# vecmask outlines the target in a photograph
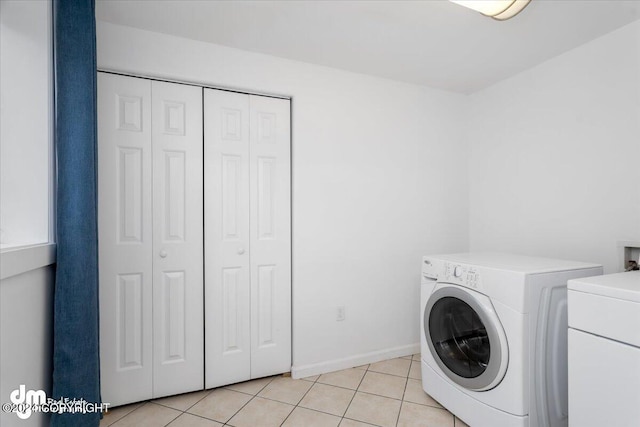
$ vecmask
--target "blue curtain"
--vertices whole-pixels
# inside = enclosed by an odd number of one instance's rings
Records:
[[[94,0],[54,0],[55,104],[55,133],[57,164],[57,259],[54,300],[53,385],[53,398],[83,399],[91,403],[100,404],[98,272],[97,219],[96,106],[96,61]],[[52,414],[51,426],[99,426],[100,413],[74,414]]]

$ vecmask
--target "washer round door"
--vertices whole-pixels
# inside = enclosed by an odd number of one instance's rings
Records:
[[[502,326],[488,297],[482,294],[454,285],[439,284],[428,299],[424,313],[424,329],[428,345],[434,359],[444,373],[454,382],[465,388],[476,391],[488,390],[499,384],[505,374],[508,363],[508,351],[506,338]]]

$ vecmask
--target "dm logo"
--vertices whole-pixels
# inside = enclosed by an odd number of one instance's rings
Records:
[[[21,384],[18,389],[14,390],[10,393],[10,401],[17,406],[16,414],[19,418],[24,420],[29,418],[31,416],[33,408],[47,403],[47,397],[45,391],[41,390],[26,390],[26,385]]]

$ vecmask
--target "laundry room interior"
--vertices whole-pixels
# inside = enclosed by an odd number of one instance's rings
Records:
[[[280,426],[575,427],[640,425],[640,178],[640,0],[336,1],[1,0],[0,5],[0,230],[0,426],[208,426],[263,427]],[[57,411],[50,406],[65,399],[84,401],[82,410]]]

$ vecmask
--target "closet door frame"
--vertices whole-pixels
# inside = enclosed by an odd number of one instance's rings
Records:
[[[248,99],[257,98],[258,102],[262,98],[286,101],[287,118],[286,123],[288,157],[287,161],[288,185],[281,190],[286,193],[288,200],[287,214],[288,218],[287,236],[288,242],[288,267],[282,271],[288,278],[288,291],[284,300],[288,310],[286,315],[288,322],[284,330],[278,331],[277,335],[280,342],[288,339],[288,346],[281,346],[278,350],[281,354],[288,353],[287,361],[273,370],[265,367],[251,364],[251,354],[274,347],[264,332],[260,333],[260,327],[258,319],[251,319],[247,325],[242,327],[249,331],[243,332],[247,340],[247,356],[243,355],[243,366],[249,366],[249,375],[238,381],[290,371],[292,366],[293,330],[292,320],[293,316],[293,306],[292,302],[293,292],[292,263],[293,259],[292,246],[293,221],[292,202],[292,149],[291,106],[293,101],[291,97],[259,93],[241,92],[222,87],[189,82],[176,79],[160,79],[148,76],[98,69],[98,75],[105,75],[120,76],[124,78],[130,77],[146,81],[150,87],[153,82],[179,84],[197,87],[203,91],[202,97],[203,107],[202,115],[204,119],[203,128],[203,155],[204,195],[203,210],[206,218],[207,207],[206,186],[207,179],[206,116],[206,104],[205,99],[207,90],[213,90],[245,95]],[[264,310],[264,303],[259,302],[260,289],[257,285],[261,275],[268,278],[272,273],[265,276],[266,269],[258,267],[266,265],[253,262],[247,268],[248,275],[247,282],[242,292],[250,293],[253,310],[257,310],[256,306],[262,305]],[[209,365],[213,350],[207,338],[208,333],[205,329],[203,333],[204,349],[204,388],[207,389],[236,382],[237,374],[231,375],[232,379],[221,380],[211,379]],[[211,248],[207,248],[207,238],[209,231],[204,219],[204,248],[203,262],[204,304],[203,311],[204,323],[206,328],[208,312],[208,300],[212,299],[212,293],[207,284],[207,265],[210,261]],[[138,398],[112,399],[111,402],[127,403],[148,398],[135,391],[142,389],[153,389],[152,371],[138,381],[134,381],[135,385],[127,394],[137,393]],[[257,218],[249,218],[256,233],[251,232],[245,246],[239,246],[235,249],[239,253],[241,248],[246,252],[252,243],[260,240],[257,230]],[[145,315],[151,316],[151,298],[145,296],[141,304],[147,307],[144,311]],[[151,97],[149,96],[149,108],[144,108],[145,116],[141,119],[147,124],[151,124],[151,116],[150,107]],[[248,197],[257,198],[257,184],[252,187],[247,182]],[[150,269],[149,277],[146,281],[145,295],[152,293],[151,282],[151,276],[155,273]],[[158,246],[154,245],[149,253],[150,261],[159,255]],[[144,355],[146,368],[150,368],[151,360],[145,361],[154,357],[147,350]],[[254,176],[260,168],[256,161],[247,166],[252,168]],[[258,117],[247,113],[247,122],[251,120],[256,121]],[[144,154],[149,156],[148,162],[154,161],[151,157],[151,148]],[[151,221],[144,221],[146,227],[150,227]],[[158,335],[156,331],[145,335],[146,336]],[[112,353],[116,350],[110,349],[105,353]],[[146,193],[151,194],[152,189],[148,189]],[[142,347],[151,348],[151,344],[146,345]],[[103,352],[101,348],[101,357],[105,357]],[[144,234],[150,235],[151,229]],[[253,325],[256,332],[250,330]],[[132,384],[131,380],[127,380],[127,384]],[[152,182],[144,185],[153,186]],[[154,397],[160,396],[152,392]],[[257,160],[254,155],[251,160]],[[148,200],[149,208],[152,203]],[[103,379],[107,373],[103,372]],[[108,320],[103,317],[102,321]],[[251,283],[252,279],[256,284]],[[145,323],[150,324],[151,320]],[[266,331],[263,325],[262,330]]]

